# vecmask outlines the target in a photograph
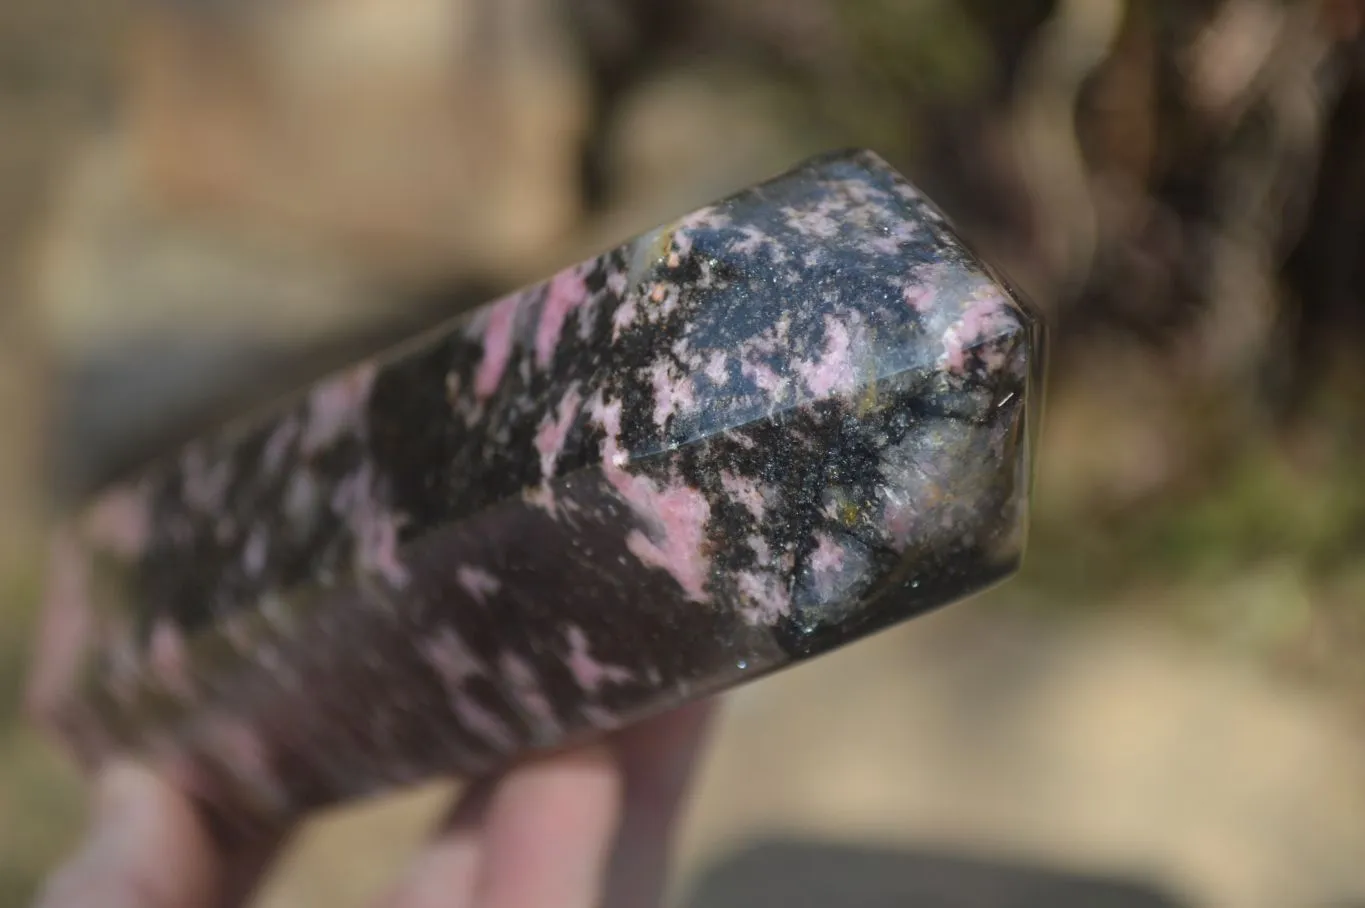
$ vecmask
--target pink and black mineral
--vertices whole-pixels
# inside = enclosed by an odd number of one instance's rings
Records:
[[[1024,543],[1042,344],[1040,320],[965,247],[932,204],[870,152],[822,156],[325,380],[305,394],[201,438],[105,493],[58,540],[30,703],[87,768],[121,752],[144,757],[226,819],[250,825],[284,823],[319,808],[439,776],[486,774],[529,752],[562,746],[740,684],[993,585],[1018,567]]]

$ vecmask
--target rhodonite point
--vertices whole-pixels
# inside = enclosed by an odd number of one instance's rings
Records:
[[[446,774],[485,774],[529,751],[573,742],[743,682],[985,588],[1013,572],[1023,551],[1042,348],[1041,323],[1009,287],[970,252],[932,204],[873,154],[830,154],[692,214],[335,375],[287,401],[202,437],[101,495],[58,541],[30,705],[88,767],[119,753],[141,754],[218,812],[238,822],[276,824],[329,804]]]

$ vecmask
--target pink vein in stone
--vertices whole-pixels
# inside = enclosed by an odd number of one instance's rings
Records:
[[[835,392],[846,392],[855,389],[857,377],[851,354],[851,339],[848,327],[839,320],[826,317],[826,346],[821,358],[812,363],[801,363],[796,367],[813,395],[817,398],[824,398]]]
[[[638,293],[630,293],[625,297],[612,315],[613,331],[613,341],[618,340],[622,332],[634,325],[638,315]]]
[[[582,403],[582,398],[575,381],[558,403],[554,417],[546,416],[539,425],[535,440],[535,445],[540,457],[543,478],[547,480],[552,477],[557,462]]]
[[[936,295],[934,288],[922,285],[913,285],[906,288],[904,292],[906,302],[916,311],[922,314],[927,313],[933,308]]]
[[[694,229],[704,229],[714,230],[729,226],[731,222],[730,215],[713,206],[696,210],[680,218],[676,223],[675,237],[677,232],[687,233]]]
[[[457,569],[456,578],[459,583],[469,595],[481,604],[486,604],[486,596],[495,595],[501,588],[501,582],[491,573],[481,568],[471,565],[462,565]]]
[[[747,450],[752,450],[756,447],[756,443],[751,437],[738,431],[731,430],[724,433],[724,437],[738,446]]]
[[[447,688],[453,692],[458,691],[467,679],[481,675],[484,671],[482,664],[466,645],[458,633],[449,628],[442,628],[433,634],[431,638],[420,642],[418,646],[425,660],[430,664]]]
[[[758,360],[743,360],[741,364],[741,372],[752,380],[759,389],[771,395],[775,395],[786,386],[786,381],[782,378],[767,364]]]
[[[790,612],[791,604],[789,591],[778,579],[770,574],[745,571],[739,573],[737,579],[739,591],[747,601],[747,605],[741,608],[741,612],[746,621],[752,625],[771,624]]]
[[[913,240],[916,234],[916,228],[907,222],[900,222],[885,235],[875,235],[866,241],[867,247],[871,252],[883,255],[897,255],[904,244]]]
[[[903,493],[893,493],[888,489],[882,494],[885,499],[884,513],[885,529],[897,549],[904,548],[916,526],[917,512],[914,503]]]
[[[689,232],[678,228],[673,234],[671,240],[671,248],[665,262],[669,268],[679,268],[682,262],[690,253],[693,246],[693,239]]]
[[[495,392],[503,377],[512,352],[515,318],[522,299],[522,294],[513,294],[493,303],[487,311],[482,339],[484,352],[475,376],[475,394],[480,400],[488,398]]]
[[[692,411],[696,409],[697,403],[692,379],[687,376],[675,377],[670,363],[664,360],[659,360],[651,367],[650,374],[654,395],[654,421],[660,429],[665,428],[668,420],[675,413]]]
[[[315,453],[327,447],[343,434],[363,429],[365,410],[378,369],[373,362],[365,362],[343,372],[322,383],[308,397],[308,418],[302,434],[301,448],[305,454]]]
[[[540,681],[532,667],[524,660],[513,653],[504,653],[499,663],[500,670],[511,686],[511,691],[516,703],[533,722],[542,733],[554,733],[559,726],[553,707],[540,686]]]
[[[617,318],[626,318],[622,314],[626,308],[625,301],[628,297],[629,281],[627,274],[619,270],[611,270],[606,277],[607,301],[619,301],[619,307],[613,314],[613,341],[619,334],[620,328],[616,322]],[[580,340],[587,341],[591,339],[595,325],[595,321],[591,316],[579,318],[578,332]]]
[[[767,542],[762,536],[756,534],[747,536],[746,541],[755,558],[755,564],[761,567],[769,567],[773,564],[771,548]]]
[[[375,571],[391,585],[398,588],[406,586],[410,579],[409,571],[401,562],[399,555],[398,533],[403,521],[393,514],[386,512],[363,513],[357,524],[362,564]]]
[[[656,543],[638,530],[631,532],[626,545],[642,562],[658,567],[671,573],[691,599],[698,602],[706,601],[705,585],[708,563],[701,549],[706,524],[709,517],[709,505],[699,492],[681,485],[658,491],[651,483],[633,486],[628,494],[637,512],[650,514],[661,528],[662,542]]]
[[[948,370],[961,373],[965,368],[968,351],[1017,329],[1018,322],[1011,308],[1003,295],[990,287],[977,292],[972,301],[957,323],[947,329],[943,337],[944,349],[942,361]],[[988,363],[988,366],[997,367],[999,363]]]
[[[707,376],[713,383],[718,385],[723,383],[727,376],[727,354],[723,351],[714,351],[707,360],[704,371]]]
[[[613,730],[623,725],[623,719],[610,710],[596,704],[584,704],[580,709],[580,713],[583,717],[593,728],[605,731]]]
[[[816,534],[817,546],[808,563],[809,579],[808,589],[815,594],[820,602],[830,602],[852,583],[856,582],[865,568],[849,556],[847,549],[827,535],[820,533]]]
[[[943,308],[951,308],[952,299],[944,300],[945,286],[953,274],[941,264],[925,264],[913,268],[905,278],[902,285],[902,290],[905,301],[912,309],[927,319],[935,315],[943,317],[942,313],[934,312],[941,302],[945,304]]]
[[[509,752],[515,749],[517,742],[514,734],[501,718],[477,702],[469,692],[464,690],[451,694],[451,704],[458,720],[465,729],[477,736],[500,752]]]
[[[631,531],[627,538],[627,546],[643,563],[664,570],[673,576],[692,601],[707,602],[705,587],[709,569],[709,560],[704,552],[705,530],[710,517],[709,503],[701,492],[682,483],[661,487],[647,477],[632,475],[623,469],[628,457],[620,447],[621,401],[605,404],[600,396],[594,398],[590,411],[607,436],[603,448],[603,469],[606,478],[633,510],[655,530],[656,541],[638,530]]]
[[[659,282],[652,285],[646,299],[653,305],[658,317],[667,317],[677,306],[681,297],[680,289],[676,284]]]
[[[623,667],[598,662],[590,653],[589,642],[585,633],[580,627],[574,626],[569,628],[566,636],[570,649],[567,659],[568,667],[580,689],[591,694],[597,693],[604,683],[617,684],[629,682],[633,677],[633,672]]]
[[[267,473],[274,473],[282,467],[291,447],[301,434],[300,422],[297,416],[292,416],[283,420],[271,433],[264,447],[261,459],[262,466]]]
[[[500,751],[511,751],[516,745],[516,739],[510,728],[495,714],[477,702],[465,687],[466,682],[485,673],[485,667],[466,645],[458,633],[449,628],[443,628],[429,639],[418,644],[423,656],[441,679],[457,719],[465,729]]]
[[[811,569],[818,574],[834,573],[842,569],[846,554],[844,548],[827,535],[822,533],[817,535],[817,546],[810,559]]]
[[[721,471],[721,478],[722,487],[727,495],[743,506],[758,520],[762,520],[767,506],[766,499],[756,480],[726,471]]]
[[[378,574],[394,587],[399,588],[406,586],[411,576],[399,557],[399,531],[405,521],[402,516],[384,508],[378,500],[372,485],[370,465],[366,464],[339,484],[333,496],[333,508],[345,516],[356,543],[355,560],[361,569]]]
[[[542,370],[549,365],[562,332],[563,326],[570,313],[585,302],[588,296],[588,291],[578,266],[559,273],[550,282],[537,327],[535,346],[537,363]]]
[[[820,239],[829,239],[838,235],[841,225],[845,219],[842,215],[848,206],[846,201],[838,198],[827,198],[810,208],[802,210],[791,207],[784,207],[781,212],[787,219],[787,226],[805,236],[813,236]]]
[[[904,298],[907,304],[915,311],[921,314],[928,314],[934,306],[936,301],[937,291],[932,283],[911,282],[907,284],[904,290]]]
[[[739,229],[744,238],[732,245],[732,250],[743,255],[751,255],[755,253],[764,245],[769,242],[769,237],[760,230],[752,226],[747,225]]]

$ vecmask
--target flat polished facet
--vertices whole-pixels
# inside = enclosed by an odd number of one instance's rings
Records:
[[[273,825],[327,805],[448,774],[485,774],[530,751],[568,744],[734,686],[991,586],[1017,568],[1023,550],[1042,349],[1041,323],[1007,285],[968,251],[935,207],[872,153],[825,155],[330,377],[293,399],[201,438],[103,494],[58,540],[31,704],[89,768],[117,753],[139,753],[227,818]]]

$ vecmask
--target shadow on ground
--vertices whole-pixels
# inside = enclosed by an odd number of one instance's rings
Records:
[[[781,905],[787,908],[825,908],[836,905],[846,908],[994,908],[1192,908],[1189,903],[1176,900],[1153,885],[1142,881],[1083,876],[1034,865],[1008,863],[929,851],[893,849],[814,841],[768,840],[725,859],[703,873],[684,903],[685,908],[749,908],[761,905]]]

